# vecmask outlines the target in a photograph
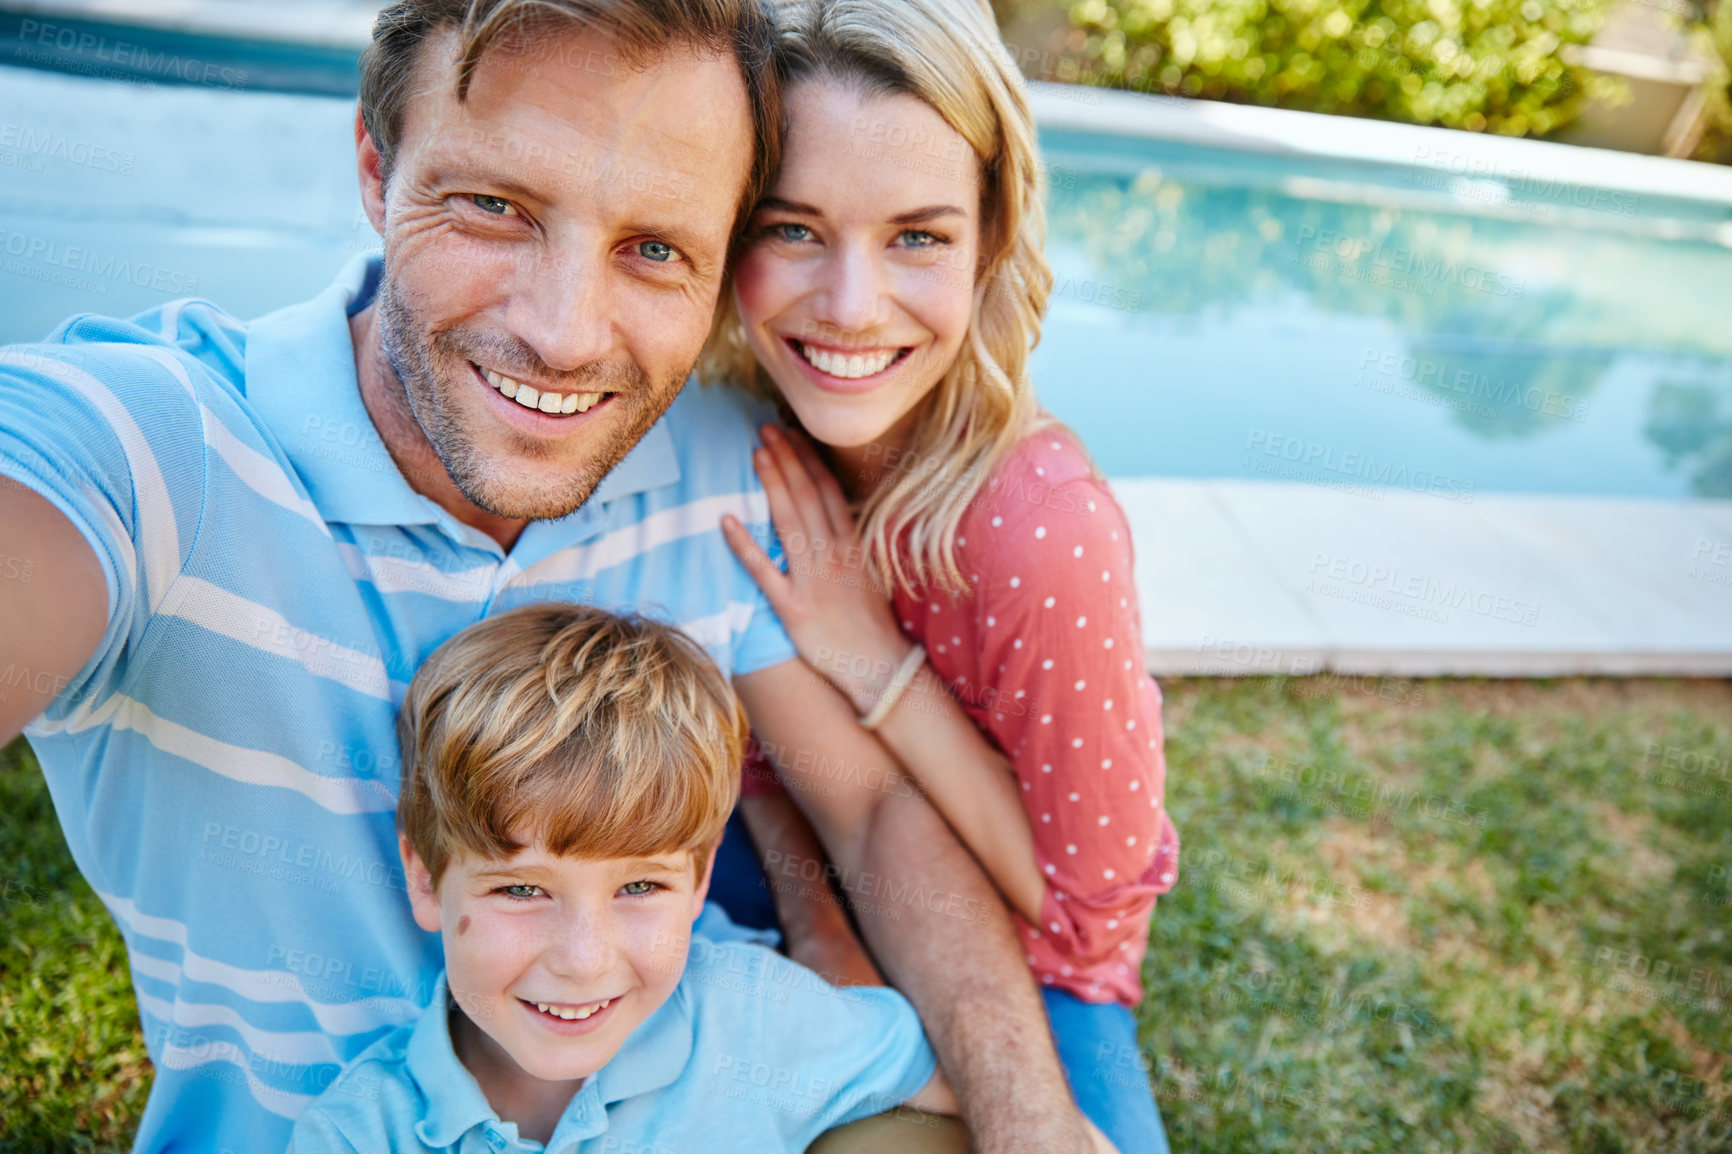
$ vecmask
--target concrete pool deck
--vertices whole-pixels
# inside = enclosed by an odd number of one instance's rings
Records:
[[[1118,479],[1111,484],[1133,527],[1147,661],[1152,672],[1169,675],[1378,674],[1407,676],[1732,675],[1732,501],[1619,499],[1482,493],[1463,503],[1395,490],[1334,491],[1310,484],[1220,480]]]

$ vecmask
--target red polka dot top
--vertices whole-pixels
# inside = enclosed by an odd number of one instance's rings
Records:
[[[1066,989],[1085,1001],[1136,1004],[1141,998],[1140,968],[1155,900],[1176,881],[1179,840],[1164,804],[1165,770],[1159,688],[1144,668],[1130,534],[1123,512],[1070,431],[1055,426],[1026,437],[980,493],[958,526],[957,560],[973,596],[898,590],[893,602],[904,632],[927,648],[932,670],[950,686],[967,714],[1011,762],[1033,827],[1037,862],[1048,883],[1038,926],[1017,918],[1030,964],[1040,982]]]

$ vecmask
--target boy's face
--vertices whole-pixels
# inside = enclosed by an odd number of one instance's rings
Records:
[[[401,844],[415,920],[422,928],[442,935],[450,992],[475,1030],[452,1023],[457,1052],[484,1087],[499,1077],[575,1083],[594,1074],[612,1058],[628,1036],[668,998],[683,974],[693,922],[701,911],[709,877],[700,885],[692,852],[682,850],[651,857],[595,860],[556,856],[537,843],[504,860],[464,855],[452,858],[435,890],[425,865],[405,839]]]

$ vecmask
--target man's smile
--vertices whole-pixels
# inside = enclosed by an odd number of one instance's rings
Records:
[[[610,392],[557,392],[522,383],[490,369],[476,366],[488,384],[505,397],[516,401],[519,405],[549,415],[567,415],[585,412],[612,395]]]

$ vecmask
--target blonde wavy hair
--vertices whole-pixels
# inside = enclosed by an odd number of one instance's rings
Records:
[[[1026,364],[1039,335],[1053,277],[1043,254],[1046,233],[1042,170],[1023,79],[1001,39],[987,0],[782,0],[776,5],[777,59],[785,94],[802,81],[829,81],[856,87],[868,95],[911,95],[929,105],[971,146],[980,164],[982,230],[971,320],[959,355],[926,399],[927,410],[900,462],[858,509],[862,537],[875,573],[911,590],[930,583],[955,594],[969,591],[954,555],[958,524],[998,467],[1023,437],[1043,424]],[[776,398],[774,383],[750,351],[730,281],[725,288],[699,371],[705,380],[731,382],[763,397]]]

